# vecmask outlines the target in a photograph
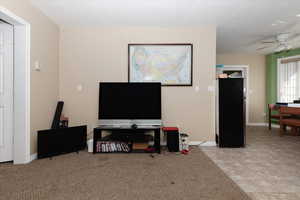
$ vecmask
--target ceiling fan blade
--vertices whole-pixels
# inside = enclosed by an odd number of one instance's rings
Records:
[[[277,41],[263,41],[260,43],[267,44],[277,43]]]
[[[288,42],[291,43],[295,43],[299,41],[300,41],[300,33],[296,34],[292,37],[288,39]]]
[[[278,35],[271,35],[267,36],[261,37],[260,42],[267,42],[265,43],[272,42],[277,42],[277,38],[275,37]]]
[[[269,46],[266,46],[256,49],[258,51],[263,50],[271,47]]]

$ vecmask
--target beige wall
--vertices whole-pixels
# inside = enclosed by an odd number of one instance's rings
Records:
[[[65,107],[64,112],[70,119],[71,125],[87,124],[90,130],[97,125],[98,99],[98,82],[103,81],[127,81],[127,75],[128,66],[127,53],[128,43],[193,43],[194,47],[194,87],[163,87],[162,99],[163,119],[166,125],[179,125],[181,129],[191,135],[191,140],[195,141],[214,140],[214,115],[215,109],[214,98],[214,94],[208,91],[208,86],[214,85],[216,53],[216,28],[212,26],[189,28],[165,28],[151,27],[153,28],[133,27],[99,28],[83,27],[65,27],[61,29],[60,44],[60,98],[65,101]],[[83,84],[83,91],[79,92],[76,88],[78,84]],[[195,90],[195,86],[200,86],[198,94]]]
[[[266,85],[265,72],[266,74],[265,65],[265,56],[256,54],[217,54],[217,64],[234,65],[249,65],[249,69],[250,73],[249,82],[250,87],[249,89],[250,93],[249,112],[249,123],[264,123],[266,119],[265,115],[266,97]]]
[[[59,27],[53,23],[37,9],[32,6],[29,2],[29,0],[0,0],[0,5],[8,9],[31,24],[31,101],[31,154],[36,153],[37,148],[36,135],[37,130],[50,128],[56,105],[58,98],[59,79],[58,72],[58,68],[59,60],[58,62],[59,50],[58,46],[59,38]],[[39,72],[33,70],[33,62],[39,60],[41,64],[41,71]]]

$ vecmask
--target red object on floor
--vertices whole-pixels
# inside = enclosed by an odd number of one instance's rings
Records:
[[[182,150],[181,153],[185,155],[186,155],[190,152],[187,150]]]
[[[149,147],[144,150],[147,152],[155,152],[155,148]]]
[[[178,131],[180,130],[176,127],[163,127],[162,130],[165,131]]]

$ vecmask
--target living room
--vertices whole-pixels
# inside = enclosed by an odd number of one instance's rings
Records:
[[[12,62],[8,63],[14,68],[13,97],[11,131],[11,149],[9,153],[0,150],[0,198],[9,199],[172,199],[300,199],[300,176],[297,170],[298,155],[297,146],[300,142],[298,134],[289,135],[290,129],[280,137],[278,121],[272,124],[271,131],[268,130],[269,109],[267,105],[282,102],[277,93],[277,60],[299,55],[300,43],[296,41],[300,32],[299,3],[291,0],[285,2],[266,0],[257,2],[239,1],[225,2],[220,0],[183,2],[178,0],[146,1],[126,0],[102,1],[94,0],[87,2],[79,0],[1,0],[0,13],[1,25],[14,27],[14,37],[10,37],[13,48]],[[133,84],[132,71],[134,67],[135,58],[130,53],[137,46],[146,49],[156,48],[165,49],[166,54],[177,48],[186,52],[186,76],[181,76],[176,83],[151,80],[150,82],[161,82],[159,116],[160,154],[147,147],[150,153],[119,153],[113,154],[101,153],[95,154],[88,152],[87,143],[95,141],[95,129],[102,125],[101,92],[99,83],[114,83]],[[222,116],[218,79],[229,80],[228,73],[240,72],[243,86],[245,99],[240,98],[241,110],[235,111],[241,114],[234,118],[235,108],[224,117],[233,128],[241,127],[238,131],[242,141],[237,145],[241,148],[221,148],[222,138],[215,132],[223,120],[218,117]],[[69,127],[86,126],[83,148],[61,155],[39,155],[41,146],[39,139],[40,131],[47,131],[51,134],[58,130],[52,127],[57,111],[60,115],[58,120],[64,119]],[[170,127],[188,135],[189,147],[184,151],[170,152],[167,135]],[[278,169],[287,169],[288,172],[280,174],[267,163],[277,164]],[[142,125],[135,122],[128,125],[130,129],[141,129]],[[283,43],[279,41],[280,33],[290,33]],[[46,144],[51,140],[46,138],[42,144],[44,151],[51,151]],[[155,65],[156,60],[150,60],[151,65]],[[58,102],[63,102],[63,108],[58,106]],[[281,11],[289,8],[288,14]],[[125,106],[126,99],[120,99]],[[277,152],[280,158],[270,159],[275,157]],[[278,110],[273,110],[270,114],[275,114]],[[158,150],[154,140],[154,150]],[[225,145],[233,144],[234,139]],[[172,57],[176,57],[176,53],[171,53]],[[186,82],[182,81],[182,77],[186,78]],[[290,98],[298,99],[295,95]]]

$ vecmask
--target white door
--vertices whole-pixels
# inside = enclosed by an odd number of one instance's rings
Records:
[[[13,160],[13,67],[13,37],[14,33],[13,26],[6,23],[0,21],[0,162],[5,162]]]

